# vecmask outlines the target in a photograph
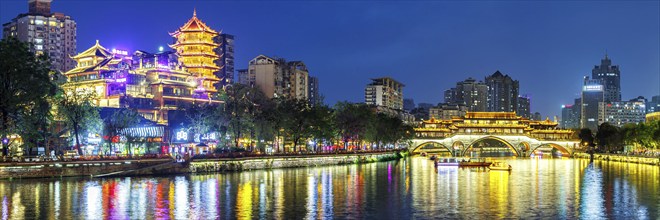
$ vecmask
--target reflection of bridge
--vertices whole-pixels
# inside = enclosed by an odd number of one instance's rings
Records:
[[[433,118],[423,122],[422,126],[415,129],[417,138],[413,139],[414,152],[429,151],[443,151],[448,152],[455,156],[465,156],[471,151],[476,151],[485,141],[494,140],[504,145],[516,156],[529,156],[536,150],[540,148],[553,148],[565,155],[571,155],[579,145],[579,141],[573,137],[573,131],[556,129],[557,123],[549,120],[541,121],[535,121],[516,116],[514,112],[468,112],[464,117],[447,120],[437,120]]]

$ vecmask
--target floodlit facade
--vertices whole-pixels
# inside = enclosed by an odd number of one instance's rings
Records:
[[[213,40],[220,34],[209,27],[196,16],[195,10],[192,18],[176,31],[169,34],[176,39],[175,43],[169,46],[175,50],[179,58],[179,61],[186,70],[194,75],[201,80],[201,87],[205,90],[213,93],[218,91],[216,87],[220,80],[216,74],[221,68],[216,64],[216,60],[220,58],[216,52],[216,48],[220,45]]]
[[[77,23],[71,17],[57,12],[51,14],[51,5],[52,0],[28,0],[29,9],[28,13],[21,14],[16,17],[7,23],[3,24],[3,38],[14,37],[21,41],[33,44],[30,50],[37,55],[45,54],[49,56],[54,69],[63,72],[75,68],[76,62],[69,57],[76,54]]]
[[[450,120],[453,118],[459,117],[463,117],[468,112],[468,108],[464,105],[460,104],[444,103],[436,107],[430,108],[429,111],[429,118],[433,118],[443,120]]]
[[[178,56],[174,52],[169,51],[153,54],[142,51],[137,51],[130,56],[127,51],[117,50],[108,50],[97,42],[93,47],[71,58],[77,61],[78,65],[64,74],[68,81],[62,86],[66,91],[75,92],[93,92],[96,97],[95,104],[100,107],[127,108],[136,109],[146,119],[163,124],[167,123],[168,118],[167,111],[176,109],[180,105],[196,102],[219,103],[220,101],[213,99],[215,93],[208,91],[203,85],[204,79],[191,72],[186,71],[186,68],[180,65]]]

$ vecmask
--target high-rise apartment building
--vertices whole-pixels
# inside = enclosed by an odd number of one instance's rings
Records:
[[[585,77],[583,86],[582,90],[581,103],[581,117],[580,128],[588,128],[592,130],[592,131],[596,131],[599,125],[598,121],[599,115],[599,103],[604,101],[604,87],[602,84],[601,80],[595,79],[589,79],[589,77]]]
[[[51,4],[52,0],[28,0],[28,13],[20,14],[9,22],[3,25],[3,38],[14,37],[23,42],[31,43],[33,46],[29,49],[37,55],[45,54],[49,56],[52,64],[53,69],[63,72],[73,69],[76,65],[75,61],[69,57],[76,55],[76,32],[77,26],[75,21],[62,13],[51,13]]]
[[[308,79],[308,84],[309,82],[308,89],[308,95],[309,103],[313,105],[317,105],[322,104],[322,98],[320,97],[319,90],[319,81],[317,77],[309,76]]]
[[[620,70],[618,65],[613,66],[611,61],[606,54],[604,59],[601,60],[601,64],[593,67],[592,74],[592,79],[600,80],[602,85],[603,85],[604,99],[605,102],[614,102],[621,101],[620,73]]]
[[[487,111],[496,112],[511,112],[516,111],[517,107],[517,103],[519,94],[519,83],[517,80],[513,80],[510,76],[502,74],[500,71],[496,71],[495,73],[491,75],[486,77],[485,82],[488,87],[488,100]]]
[[[403,110],[403,92],[402,90],[405,85],[389,77],[384,77],[382,78],[378,78],[372,79],[372,82],[366,86],[365,91],[365,103],[369,105],[379,106],[383,106],[391,109],[398,110]]]
[[[487,110],[488,87],[484,82],[479,82],[472,78],[467,79],[456,83],[456,87],[445,91],[445,102],[449,104],[458,104],[466,107],[468,111],[482,112]]]
[[[516,114],[525,118],[529,119],[531,118],[530,99],[529,97],[525,96],[519,96],[517,102],[517,107]]]
[[[626,124],[633,123],[640,123],[645,121],[646,114],[645,101],[642,97],[628,101],[610,102],[599,102],[599,125],[606,122],[616,126],[621,127]]]
[[[219,57],[215,62],[217,66],[221,68],[220,70],[216,72],[216,77],[220,79],[219,83],[216,86],[218,90],[234,82],[234,36],[226,33],[222,33],[213,38],[214,42],[219,45],[214,51]]]
[[[276,59],[263,55],[259,55],[250,61],[247,72],[240,70],[239,76],[245,85],[253,85],[259,88],[268,98],[286,97],[309,100],[309,72],[305,64],[301,61],[294,61],[288,62],[282,58]]]
[[[432,118],[446,120],[450,120],[455,117],[461,117],[465,116],[465,115],[468,110],[466,106],[462,104],[443,103],[438,106],[439,107],[434,107],[429,109],[429,118]]]

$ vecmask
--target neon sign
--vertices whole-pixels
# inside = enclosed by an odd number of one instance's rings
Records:
[[[112,53],[115,54],[127,56],[128,54],[128,52],[123,50],[112,49]]]
[[[176,133],[176,140],[187,140],[188,138],[188,134],[184,130],[180,130],[180,131]]]

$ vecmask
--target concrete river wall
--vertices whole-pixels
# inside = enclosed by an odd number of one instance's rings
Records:
[[[184,162],[176,163],[171,159],[126,160],[118,161],[92,161],[58,162],[16,163],[10,163],[0,164],[0,179],[41,178],[84,177],[138,176],[147,175],[164,175],[188,173],[223,172],[232,172],[248,170],[284,168],[350,164],[394,160],[407,155],[407,153],[387,152],[380,153],[348,154],[325,155],[286,156],[278,157],[264,157],[209,159],[196,159],[191,162]]]
[[[612,161],[621,162],[634,163],[654,165],[660,165],[660,158],[654,157],[648,157],[632,156],[626,155],[606,154],[594,154],[594,160]],[[582,158],[589,159],[590,155],[586,153],[577,153],[573,154],[573,158]]]

